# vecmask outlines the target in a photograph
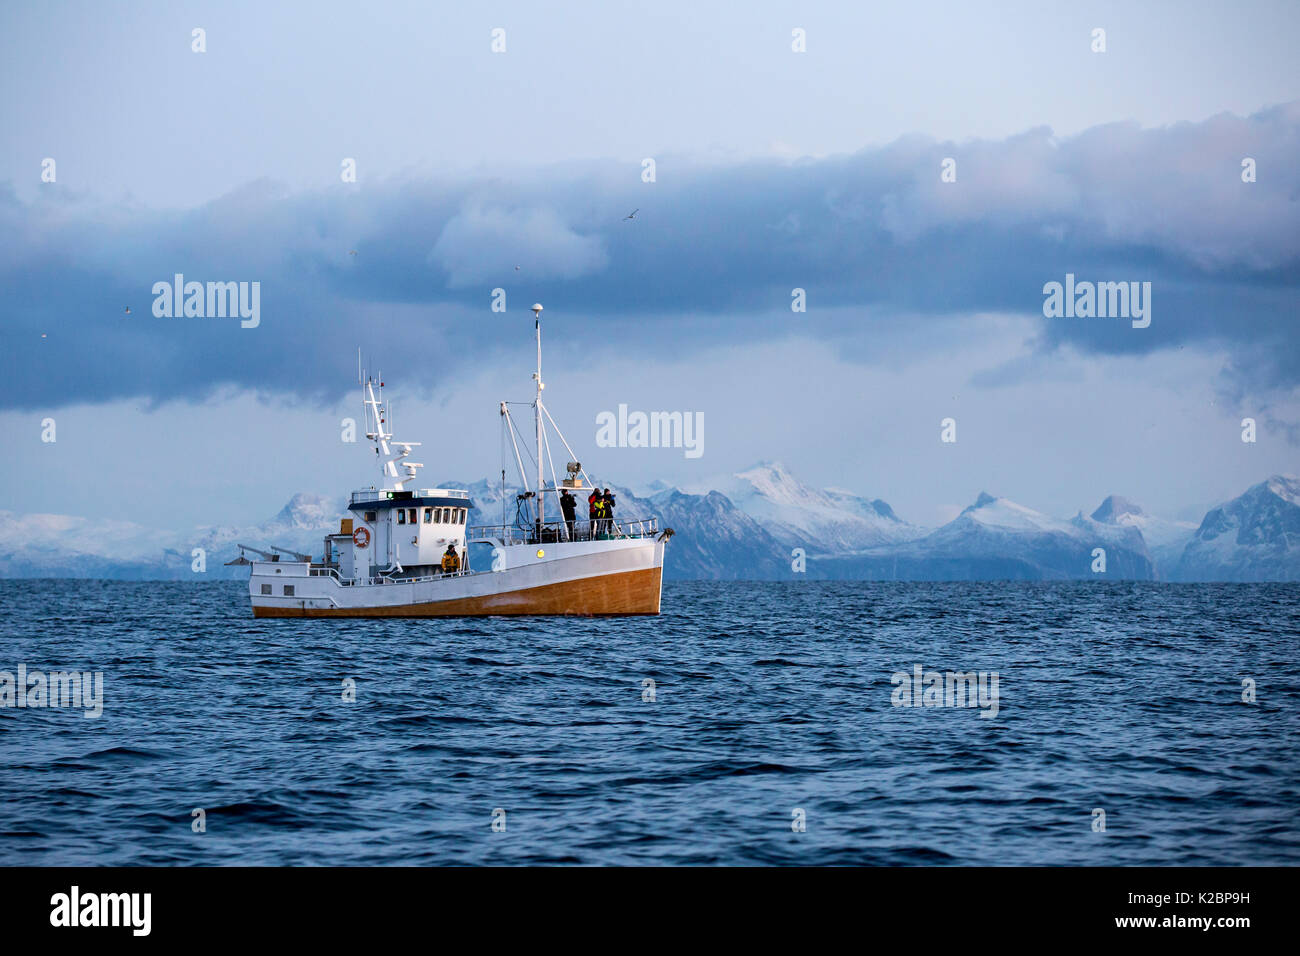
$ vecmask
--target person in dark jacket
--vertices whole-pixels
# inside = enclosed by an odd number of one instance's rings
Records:
[[[576,500],[568,489],[564,489],[561,494],[560,499],[560,504],[568,535],[569,540],[573,540],[576,510]]]
[[[615,497],[607,486],[603,491],[603,499],[604,503],[603,516],[605,520],[604,525],[606,533],[612,533],[614,526],[614,521]]]

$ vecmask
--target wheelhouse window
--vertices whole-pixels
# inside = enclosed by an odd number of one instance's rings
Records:
[[[377,511],[366,511],[364,520],[369,523],[374,523],[377,519]]]
[[[408,508],[409,519],[409,523],[416,524],[417,522],[418,508]]]
[[[436,509],[436,514],[435,521],[440,524],[445,522],[445,509],[440,507]]]
[[[430,507],[426,507],[424,510],[424,523],[428,524],[432,523],[433,517],[433,513],[434,509]]]
[[[398,509],[397,514],[398,524],[406,524],[406,513],[405,509]]]
[[[459,508],[458,511],[458,523],[462,525],[466,523],[467,519],[467,508]]]

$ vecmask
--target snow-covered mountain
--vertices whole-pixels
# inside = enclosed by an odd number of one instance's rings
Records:
[[[130,522],[49,514],[20,514],[4,511],[0,513],[0,577],[70,577],[147,579],[173,576],[164,569],[169,560],[179,567],[179,556],[173,536]]]
[[[674,531],[665,568],[665,578],[766,580],[790,577],[790,548],[781,543],[759,522],[736,507],[726,495],[716,491],[695,496],[671,488],[643,501],[619,496],[619,512],[625,515],[654,514],[660,516],[662,527],[671,527]]]
[[[1225,504],[1210,510],[1194,533],[1171,576],[1177,580],[1253,581],[1300,581],[1300,479],[1287,475],[1275,475]]]
[[[1004,498],[983,493],[952,522],[930,532],[899,519],[882,500],[805,486],[779,464],[763,464],[720,481],[727,489],[707,488],[691,493],[656,482],[647,496],[616,487],[619,520],[655,516],[675,532],[664,574],[667,578],[792,579],[791,549],[804,548],[809,578],[947,580],[1107,578],[1252,581],[1300,581],[1300,479],[1277,475],[1208,513],[1198,527],[1149,515],[1133,502],[1112,494],[1090,515],[1057,520]],[[324,535],[338,530],[346,499],[298,493],[276,514],[260,524],[200,527],[186,531],[156,530],[129,522],[58,515],[0,513],[0,577],[85,577],[192,580],[244,576],[247,570],[223,565],[237,554],[236,542],[263,548],[270,544],[320,556]],[[486,480],[472,483],[445,481],[442,486],[468,488],[474,503],[470,524],[496,524],[514,521],[517,488]],[[191,569],[194,549],[205,551],[206,570],[201,577]],[[1093,572],[1096,548],[1105,549],[1106,572]]]
[[[205,526],[181,532],[149,528],[130,522],[44,514],[20,515],[0,511],[0,577],[61,577],[174,580],[225,578],[247,576],[246,568],[226,568],[223,563],[238,555],[237,542],[261,548],[273,544],[305,553],[321,554],[324,534],[338,530],[338,521],[345,513],[345,499],[298,493],[269,521],[249,526]],[[200,573],[194,571],[194,549],[202,549],[206,569]]]
[[[914,539],[924,534],[924,530],[899,519],[887,503],[879,499],[871,500],[840,489],[815,489],[799,481],[781,462],[761,462],[750,469],[709,482],[711,490],[722,492],[741,511],[759,523],[779,542],[789,547],[802,547],[810,554],[835,553],[884,545]]]
[[[1141,535],[1135,528],[1110,525],[1080,515],[1068,520],[1054,519],[1002,497],[982,493],[957,518],[920,539],[809,562],[809,571],[819,577],[878,580],[1091,579],[1152,579],[1153,566]],[[1105,571],[1095,571],[1098,547],[1105,551]]]
[[[1167,578],[1178,565],[1184,549],[1197,528],[1196,523],[1164,519],[1146,513],[1140,506],[1128,499],[1117,495],[1109,495],[1091,516],[1092,520],[1104,524],[1135,528],[1141,533],[1154,564],[1158,578]]]

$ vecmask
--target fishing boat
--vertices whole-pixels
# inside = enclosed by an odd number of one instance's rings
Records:
[[[503,432],[508,432],[521,487],[515,495],[515,517],[495,525],[469,525],[474,504],[464,488],[417,488],[416,473],[423,465],[408,459],[418,442],[395,441],[390,406],[383,398],[383,382],[359,367],[366,432],[380,466],[381,483],[352,493],[338,532],[325,536],[322,560],[281,548],[261,549],[239,544],[240,556],[230,564],[250,564],[249,593],[254,617],[417,617],[511,615],[651,615],[660,613],[663,560],[672,529],[660,529],[656,516],[620,520],[565,520],[558,497],[567,490],[585,506],[587,489],[595,487],[542,400],[540,303],[534,306],[537,358],[532,402],[500,402]],[[534,446],[529,450],[510,410],[512,405],[531,405],[534,417]],[[552,430],[569,457],[558,482],[549,434]],[[471,567],[471,544],[484,556],[483,567]],[[537,469],[530,476],[521,449],[530,456]],[[543,469],[550,464],[549,483]]]

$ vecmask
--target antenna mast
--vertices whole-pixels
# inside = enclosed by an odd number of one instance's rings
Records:
[[[543,452],[541,391],[544,387],[541,375],[541,344],[540,315],[544,307],[536,302],[532,307],[535,317],[537,361],[537,369],[534,375],[536,386],[535,411],[536,427],[537,469],[537,485],[538,491],[536,516],[537,536],[540,543],[544,517]]]
[[[363,389],[362,394],[366,425],[366,438],[373,442],[380,464],[381,472],[387,483],[384,487],[402,491],[405,483],[415,479],[416,470],[424,466],[420,463],[407,461],[412,449],[422,443],[393,441],[391,409],[382,399],[382,373],[379,377],[380,396],[375,395],[375,378],[363,371],[361,375]],[[398,465],[402,466],[406,474],[399,474]]]

